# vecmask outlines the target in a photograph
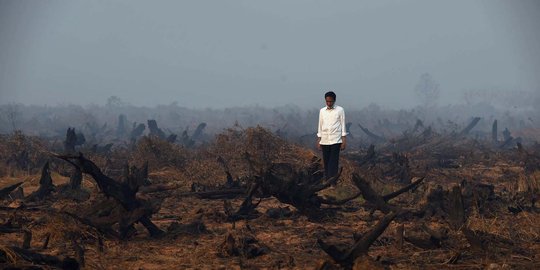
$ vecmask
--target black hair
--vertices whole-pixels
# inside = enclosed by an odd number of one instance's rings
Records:
[[[325,99],[328,97],[332,97],[334,100],[335,102],[336,98],[336,94],[332,91],[328,91],[330,92],[326,92],[325,95]]]

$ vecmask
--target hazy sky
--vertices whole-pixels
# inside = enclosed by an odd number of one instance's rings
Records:
[[[442,103],[462,103],[462,91],[469,89],[484,89],[540,91],[540,1],[530,0],[375,1],[309,1],[305,0],[239,1],[123,1],[54,1],[0,0],[0,104],[19,102],[30,104],[105,103],[109,96],[117,96],[126,102],[136,105],[170,104],[175,101],[182,106],[201,108],[209,107],[218,108],[259,104],[268,107],[287,104],[296,104],[304,108],[323,107],[323,93],[330,88],[336,91],[339,104],[349,107],[361,107],[373,102],[389,107],[408,107],[417,104],[413,90],[421,74],[428,72],[440,84]]]

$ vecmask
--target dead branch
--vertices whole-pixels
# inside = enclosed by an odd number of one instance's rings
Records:
[[[386,229],[393,219],[397,216],[397,212],[391,212],[384,217],[369,231],[365,234],[350,247],[344,250],[332,245],[325,243],[322,239],[318,239],[317,242],[322,249],[329,255],[333,258],[335,262],[339,264],[348,269],[352,267],[353,264],[356,259],[363,255],[367,255],[368,249],[373,243]]]
[[[475,117],[467,127],[462,130],[459,134],[461,136],[467,135],[476,125],[481,119],[481,117]]]
[[[384,137],[377,135],[373,133],[368,129],[364,127],[360,124],[357,125],[362,129],[362,131],[365,133],[372,139],[376,142],[386,142],[386,139]]]
[[[24,182],[19,182],[1,189],[0,190],[0,200],[4,199],[5,198],[13,191],[19,187]]]

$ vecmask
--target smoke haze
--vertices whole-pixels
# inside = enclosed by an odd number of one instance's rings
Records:
[[[292,104],[304,108],[323,107],[323,93],[330,88],[338,93],[338,103],[346,107],[360,108],[375,103],[387,108],[410,108],[419,104],[414,90],[422,73],[429,73],[440,86],[438,105],[464,103],[463,92],[474,91],[513,92],[517,91],[538,92],[540,83],[540,34],[538,30],[540,5],[537,1],[225,1],[24,1],[0,0],[0,104],[17,103],[47,105],[70,104],[104,104],[110,96],[117,96],[127,103],[142,106],[173,103],[190,108],[220,108],[256,105],[270,107]]]

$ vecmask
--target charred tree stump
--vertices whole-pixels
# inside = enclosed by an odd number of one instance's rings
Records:
[[[455,230],[459,230],[465,223],[466,219],[465,211],[462,194],[461,193],[461,188],[458,186],[454,186],[451,193],[449,213],[449,219],[450,227]]]
[[[493,143],[497,143],[498,141],[498,133],[497,120],[494,120],[494,121],[492,125],[492,141]]]
[[[182,145],[188,148],[192,147],[195,143],[195,141],[191,139],[187,132],[187,130],[184,130],[181,136],[181,141]]]
[[[60,197],[74,200],[80,202],[88,200],[90,197],[90,192],[85,189],[81,188],[82,178],[83,178],[81,170],[77,167],[73,167],[70,177],[69,183],[58,186],[58,194]]]
[[[71,154],[75,153],[75,147],[83,144],[87,141],[82,133],[78,133],[78,135],[75,131],[75,128],[68,128],[67,132],[66,133],[66,138],[64,142],[64,149],[65,153]]]
[[[123,207],[130,215],[122,222],[120,234],[122,236],[127,236],[128,232],[131,228],[133,223],[140,222],[148,231],[152,237],[156,237],[162,235],[164,232],[155,225],[150,219],[153,210],[146,204],[135,196],[140,185],[137,181],[128,179],[127,183],[121,183],[103,174],[99,167],[79,153],[78,156],[55,156],[66,161],[74,166],[79,168],[82,172],[91,175],[96,182],[100,190],[104,193],[106,197],[111,197]],[[142,171],[147,173],[147,168]]]
[[[334,245],[330,245],[321,239],[318,239],[317,242],[322,249],[329,255],[332,257],[335,262],[339,264],[346,269],[351,269],[356,260],[362,256],[367,254],[369,248],[378,237],[384,232],[391,222],[398,214],[395,212],[391,212],[385,216],[369,231],[365,234],[350,247],[346,249],[341,249]]]
[[[82,178],[82,174],[81,170],[77,167],[74,167],[72,173],[70,177],[69,185],[71,189],[77,190],[81,188]]]
[[[127,132],[127,118],[124,114],[120,114],[118,117],[118,123],[116,133],[117,137],[122,138],[126,136]]]
[[[303,170],[297,171],[291,164],[285,163],[273,163],[268,170],[266,170],[261,178],[261,190],[263,195],[273,196],[281,202],[295,206],[301,212],[307,212],[320,210],[321,203],[332,204],[331,200],[321,198],[317,193],[318,192],[329,187],[333,184],[337,182],[341,174],[342,168],[337,175],[329,179],[325,180],[321,171],[319,162],[315,162]]]
[[[133,142],[133,140],[137,140],[143,133],[146,128],[146,126],[142,123],[138,124],[138,125],[134,121],[132,130],[130,133],[130,138]]]
[[[153,136],[155,136],[161,139],[165,139],[166,137],[165,133],[159,128],[158,127],[156,120],[148,120],[147,123],[148,123],[148,127],[150,131],[150,135]]]
[[[69,128],[68,129],[66,133],[66,138],[64,142],[64,151],[67,153],[74,153],[75,151],[75,146],[77,138],[75,133],[75,129]]]
[[[41,200],[43,199],[52,193],[55,189],[51,176],[50,177],[49,161],[47,161],[44,165],[42,169],[41,177],[39,182],[40,186],[39,186],[38,190],[31,194],[25,199],[28,201],[32,201]]]

